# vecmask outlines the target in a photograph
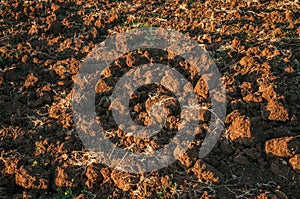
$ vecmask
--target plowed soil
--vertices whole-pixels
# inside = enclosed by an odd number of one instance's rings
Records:
[[[299,1],[231,0],[222,1],[206,0],[199,1],[187,0],[146,0],[122,1],[98,0],[81,1],[69,0],[50,1],[45,0],[33,1],[9,1],[1,0],[0,5],[0,177],[0,198],[200,198],[270,198],[275,199],[300,198],[300,6]],[[207,110],[201,113],[199,131],[189,150],[175,162],[167,167],[150,173],[131,174],[110,168],[95,159],[84,147],[75,130],[72,118],[72,90],[73,80],[86,56],[92,51],[95,45],[114,35],[134,28],[151,26],[169,28],[188,35],[209,52],[224,79],[226,91],[227,107],[225,130],[212,151],[203,159],[198,159],[198,152],[209,122],[210,114]],[[117,145],[137,153],[145,151],[153,151],[165,144],[174,136],[179,112],[177,101],[169,91],[158,85],[149,85],[137,90],[131,98],[130,105],[133,119],[140,124],[149,125],[149,110],[152,104],[168,99],[166,105],[168,114],[165,130],[157,140],[132,138],[117,130],[111,117],[109,97],[117,78],[130,69],[145,63],[158,62],[175,68],[191,81],[198,99],[203,104],[209,106],[209,99],[207,87],[203,85],[201,77],[195,79],[189,78],[192,72],[182,58],[169,56],[167,52],[153,51],[145,49],[127,53],[114,62],[105,76],[97,85],[96,108],[99,120],[103,122],[109,138]]]

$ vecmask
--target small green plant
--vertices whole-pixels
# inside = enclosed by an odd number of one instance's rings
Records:
[[[173,183],[172,183],[171,187],[171,191],[173,196],[176,195],[178,195],[178,189],[177,191],[178,186],[177,188],[177,183],[175,182]]]
[[[163,186],[160,191],[157,192],[158,197],[160,198],[164,198],[164,191],[168,188],[165,186]]]
[[[158,191],[160,192],[157,192],[157,194],[159,198],[163,198],[164,196],[163,192],[162,191]]]
[[[38,161],[34,160],[33,164],[32,162],[32,167],[34,167],[38,166]]]
[[[286,36],[287,39],[296,39],[297,38],[297,34],[296,34],[292,32],[293,33],[288,33]]]
[[[136,21],[134,21],[130,23],[130,26],[136,28],[148,27],[149,26],[147,22],[141,21],[143,22]]]
[[[5,64],[4,60],[5,58],[0,57],[0,66],[4,66]]]
[[[65,190],[64,191],[61,187],[57,187],[56,189],[57,193],[57,196],[52,199],[71,199],[75,197],[75,194],[74,196],[72,189],[71,191],[71,187],[69,187]]]

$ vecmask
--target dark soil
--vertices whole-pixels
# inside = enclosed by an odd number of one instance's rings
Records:
[[[197,1],[184,0],[170,1],[137,0],[133,1],[77,1],[73,0],[63,1],[4,1],[0,3],[0,170],[0,198],[202,198],[295,198],[300,198],[300,19],[300,8],[299,1],[266,1],[262,0],[252,1],[241,0],[215,1],[211,0]],[[199,132],[187,153],[168,167],[150,173],[132,174],[115,170],[95,160],[84,147],[76,132],[72,118],[72,92],[73,81],[84,59],[98,43],[115,34],[137,27],[149,27],[151,26],[169,28],[188,35],[204,47],[211,55],[225,81],[227,103],[226,128],[214,149],[203,160],[197,157],[203,134],[208,125],[210,114],[207,110],[200,114]],[[160,85],[148,85],[136,91],[130,100],[131,116],[137,123],[145,125],[150,124],[149,106],[169,97],[166,107],[168,114],[165,129],[156,140],[148,138],[142,139],[126,135],[117,129],[111,114],[109,97],[116,82],[126,71],[141,64],[156,62],[172,66],[190,80],[199,101],[205,105],[210,103],[207,87],[202,84],[202,79],[200,75],[193,79],[189,65],[180,57],[168,57],[168,53],[144,49],[126,54],[115,61],[97,85],[96,108],[99,120],[104,123],[110,140],[122,148],[129,148],[135,152],[152,151],[167,143],[174,135],[178,124],[179,110],[177,101],[169,91]]]

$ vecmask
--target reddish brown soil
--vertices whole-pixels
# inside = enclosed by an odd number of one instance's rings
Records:
[[[220,1],[206,0],[197,2],[184,0],[172,1],[139,0],[126,2],[120,1],[89,1],[62,0],[53,2],[43,1],[1,1],[0,6],[0,135],[0,198],[261,198],[300,198],[300,23],[300,10],[299,1],[240,1],[236,0]],[[116,33],[136,27],[147,27],[156,26],[173,29],[187,34],[209,51],[225,81],[227,100],[226,130],[210,154],[201,160],[197,156],[211,113],[205,111],[200,114],[200,124],[196,139],[184,156],[166,168],[151,173],[131,174],[112,169],[98,162],[86,151],[74,129],[71,104],[73,79],[81,65],[82,61],[95,45]],[[172,99],[168,101],[166,109],[168,114],[165,130],[157,140],[134,138],[114,129],[114,123],[110,114],[110,104],[108,99],[116,80],[129,69],[144,63],[155,62],[171,65],[188,78],[192,83],[198,99],[205,105],[209,105],[208,89],[201,83],[201,78],[189,78],[192,73],[188,63],[178,56],[173,57],[164,52],[141,50],[136,52],[130,52],[114,62],[106,72],[97,86],[96,109],[100,120],[111,133],[107,135],[117,145],[137,152],[152,151],[167,143],[174,134],[178,121],[178,105],[176,100]],[[156,102],[173,95],[162,87],[152,85],[136,91],[131,100],[132,117],[139,124],[149,125],[149,107]]]

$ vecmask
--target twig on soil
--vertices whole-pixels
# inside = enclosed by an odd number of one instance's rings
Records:
[[[2,151],[0,156],[0,160],[4,162],[5,164],[6,162],[7,161],[3,158],[4,152],[5,151]]]

